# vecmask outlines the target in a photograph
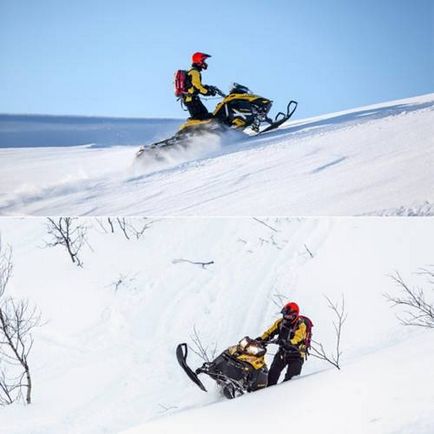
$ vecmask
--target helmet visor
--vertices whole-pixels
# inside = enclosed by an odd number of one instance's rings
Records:
[[[291,310],[285,309],[282,310],[283,318],[289,321],[293,321],[298,317],[297,312]]]

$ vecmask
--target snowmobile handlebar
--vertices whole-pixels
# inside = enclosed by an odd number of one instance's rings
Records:
[[[212,90],[216,93],[215,94],[220,96],[224,98],[225,96],[226,98],[226,94],[223,92],[218,88],[214,86],[212,86]]]

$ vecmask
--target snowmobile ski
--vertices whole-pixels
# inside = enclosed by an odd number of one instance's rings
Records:
[[[176,354],[178,362],[189,378],[203,391],[207,392],[207,390],[194,371],[188,366],[186,361],[188,352],[188,348],[186,343],[182,343],[177,346],[176,350]]]
[[[146,146],[142,146],[136,153],[136,157],[139,157],[146,152],[154,154],[154,156],[158,157],[158,151],[165,148],[174,146],[175,145],[182,145],[183,143],[184,142],[178,139],[177,141],[176,135],[172,137],[152,144],[153,145]]]
[[[294,100],[292,100],[288,103],[287,107],[287,111],[286,114],[282,112],[279,112],[276,116],[274,122],[273,122],[268,126],[259,132],[258,135],[273,130],[277,128],[291,118],[297,108],[298,102]]]

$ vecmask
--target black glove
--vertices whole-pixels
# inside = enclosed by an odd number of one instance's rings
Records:
[[[214,96],[215,96],[217,92],[216,93],[216,88],[213,86],[207,86],[207,95]]]

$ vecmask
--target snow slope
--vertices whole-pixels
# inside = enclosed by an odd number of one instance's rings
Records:
[[[120,234],[104,233],[94,219],[82,219],[89,227],[89,246],[82,251],[83,269],[75,267],[61,248],[42,248],[47,237],[43,219],[3,219],[0,224],[3,241],[11,244],[14,250],[14,275],[10,282],[9,295],[27,297],[40,308],[48,323],[36,330],[31,362],[34,384],[34,403],[30,406],[9,406],[0,409],[2,434],[35,434],[190,433],[216,433],[233,426],[255,432],[276,432],[288,427],[305,433],[426,434],[434,432],[434,377],[434,343],[432,331],[402,327],[382,295],[397,289],[389,275],[398,270],[409,284],[426,286],[422,276],[414,273],[421,267],[432,265],[434,225],[433,219],[343,219],[165,218],[154,220],[140,240],[127,240]],[[223,399],[210,380],[205,378],[209,393],[202,392],[185,375],[176,362],[174,350],[179,342],[188,341],[195,325],[203,342],[222,350],[246,335],[256,336],[272,323],[280,310],[274,303],[278,293],[298,302],[314,323],[314,336],[327,347],[333,347],[332,319],[323,294],[337,300],[344,294],[348,316],[343,335],[343,362],[341,372],[314,358],[308,360],[301,376],[291,382],[230,401]],[[204,268],[187,261],[215,262]],[[201,362],[193,353],[189,361],[194,368]]]
[[[111,131],[96,119],[89,128],[84,120],[77,120],[67,125],[46,117],[40,120],[44,125],[35,137],[34,117],[16,118],[12,126],[4,117],[0,119],[0,214],[9,215],[194,215],[434,215],[434,170],[434,94],[422,96],[288,123],[278,130],[258,137],[240,140],[225,137],[219,141],[203,140],[195,144],[189,152],[170,154],[164,163],[133,161],[138,142],[148,143],[174,132],[176,121],[167,121],[167,129],[164,135],[164,121],[137,121],[133,128],[131,121],[120,121]],[[42,147],[45,135],[47,147]]]

